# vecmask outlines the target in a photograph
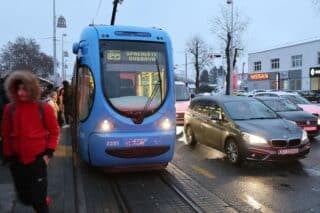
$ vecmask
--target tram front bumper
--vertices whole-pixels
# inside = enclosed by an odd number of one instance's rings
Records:
[[[125,134],[121,133],[103,134],[100,133],[92,134],[89,139],[89,152],[91,164],[98,166],[114,166],[152,164],[167,163],[173,158],[173,154],[175,141],[175,130],[171,131],[150,133],[135,133]]]

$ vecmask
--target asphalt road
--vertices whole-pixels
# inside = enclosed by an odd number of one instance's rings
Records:
[[[311,151],[307,158],[291,163],[262,163],[250,162],[245,164],[240,168],[233,167],[227,161],[222,153],[203,145],[197,145],[193,148],[186,145],[184,135],[177,140],[175,155],[173,162],[177,166],[192,177],[196,181],[223,200],[236,210],[241,211],[282,212],[320,212],[320,137],[313,141]]]
[[[320,212],[320,141],[315,140],[312,144],[312,151],[306,159],[291,163],[263,163],[249,162],[238,168],[229,164],[222,153],[203,145],[197,145],[193,148],[186,145],[184,135],[177,139],[174,159],[164,172],[145,172],[111,175],[106,174],[99,170],[91,168],[84,163],[80,164],[79,171],[81,178],[83,194],[81,203],[85,203],[84,212]],[[185,195],[196,205],[196,209],[183,197]],[[171,185],[177,186],[181,191],[183,196],[176,191]],[[169,177],[165,183],[163,180],[163,176]],[[178,128],[178,134],[182,128]]]

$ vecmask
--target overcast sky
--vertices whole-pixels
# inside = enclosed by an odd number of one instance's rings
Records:
[[[118,25],[133,25],[149,27],[155,26],[165,29],[171,36],[174,49],[174,59],[180,70],[184,67],[184,51],[186,47],[186,42],[194,35],[201,35],[205,41],[212,45],[215,50],[220,51],[220,45],[210,30],[210,20],[219,13],[221,6],[226,5],[226,0],[124,0],[123,4],[119,5],[116,21]],[[316,10],[311,0],[234,0],[234,5],[249,21],[248,29],[244,36],[245,44],[245,53],[261,50],[296,42],[313,39],[320,38],[320,10]],[[0,43],[1,47],[9,41],[14,41],[17,36],[22,36],[35,39],[41,46],[42,51],[53,56],[52,40],[53,0],[11,0],[1,2],[0,23],[1,29]],[[57,29],[57,58],[60,62],[61,44],[61,34],[66,32],[67,36],[64,46],[70,51],[68,61],[70,73],[74,58],[71,53],[72,43],[78,40],[82,29],[94,21],[95,24],[109,24],[112,11],[112,0],[56,0],[56,16],[63,15],[67,20],[67,29]],[[239,61],[241,60],[247,62],[245,57]],[[100,8],[98,10],[99,2],[101,2]]]

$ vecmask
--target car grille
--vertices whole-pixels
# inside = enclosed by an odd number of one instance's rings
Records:
[[[287,145],[287,141],[285,140],[272,140],[271,143],[273,147],[286,147]]]
[[[300,145],[301,140],[297,138],[298,139],[282,140],[272,140],[271,143],[272,146],[278,148],[290,147],[294,147]]]
[[[301,140],[299,139],[292,139],[290,140],[289,141],[288,146],[291,147],[300,145]]]

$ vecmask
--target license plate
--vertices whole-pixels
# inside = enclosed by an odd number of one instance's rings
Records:
[[[304,130],[307,131],[312,131],[317,130],[317,127],[313,126],[309,126],[311,127],[304,127]]]
[[[278,154],[281,155],[293,154],[297,154],[299,151],[299,149],[297,148],[293,148],[295,149],[282,149],[278,151]]]

